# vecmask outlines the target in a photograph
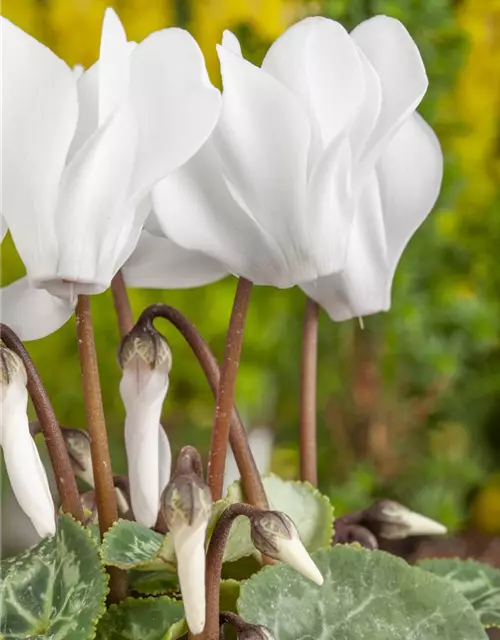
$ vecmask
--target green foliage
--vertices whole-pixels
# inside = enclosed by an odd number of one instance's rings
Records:
[[[187,633],[187,629],[184,619],[184,610],[181,602],[172,599],[166,596],[155,598],[144,598],[137,599],[129,598],[118,605],[112,605],[100,621],[98,626],[96,640],[176,640]]]
[[[426,640],[484,640],[487,636],[473,609],[466,599],[443,581],[386,553],[344,546],[316,551],[313,558],[325,579],[324,585],[320,587],[301,577],[283,564],[265,568],[242,585],[238,606],[239,612],[246,621],[268,626],[280,640],[295,640],[299,638],[334,638],[338,640],[358,640],[363,637],[372,640],[407,640],[411,638]]]
[[[424,560],[419,563],[420,567],[444,579],[469,601],[479,617],[484,626],[500,626],[500,571],[488,565],[470,560],[465,561],[457,558],[434,558]]]
[[[1,566],[2,580],[1,588],[0,629],[4,640],[19,640],[30,637],[51,640],[89,640],[94,637],[96,623],[105,610],[105,599],[107,592],[107,577],[101,564],[97,547],[86,530],[67,515],[59,517],[57,534],[43,540],[37,545],[21,555],[3,562]]]
[[[135,522],[126,520],[118,520],[109,531],[105,534],[101,548],[101,554],[104,564],[118,567],[124,569],[132,569],[136,567],[147,566],[156,561],[159,569],[171,568],[165,561],[165,556],[160,556],[165,537]]]

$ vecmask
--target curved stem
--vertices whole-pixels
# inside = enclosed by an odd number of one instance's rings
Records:
[[[303,327],[300,387],[300,417],[299,430],[300,452],[300,477],[302,481],[307,481],[313,485],[317,486],[317,453],[316,420],[317,367],[318,316],[319,312],[319,307],[317,303],[307,297]]]
[[[22,360],[27,373],[27,389],[35,409],[40,427],[43,433],[52,466],[61,503],[61,507],[63,511],[70,514],[77,520],[83,522],[84,516],[76,481],[63,436],[52,406],[37,370],[23,344],[14,331],[4,324],[0,324],[0,336],[6,347],[16,353]]]
[[[247,504],[237,503],[231,505],[223,511],[217,522],[208,546],[206,560],[206,611],[207,617],[203,636],[205,640],[219,640],[220,586],[223,558],[232,523],[239,516],[245,516],[251,519],[259,510]]]
[[[215,414],[208,465],[207,483],[211,490],[214,502],[222,497],[225,465],[231,418],[234,407],[234,400],[237,374],[242,345],[244,329],[253,283],[243,278],[239,278],[236,290],[226,341],[225,351],[220,373],[220,379],[217,393]]]
[[[118,518],[117,504],[112,471],[102,399],[90,304],[88,296],[79,295],[76,310],[76,323],[79,355],[81,366],[83,389],[88,432],[91,440],[91,454],[95,485],[95,492],[101,537],[113,524]],[[127,589],[125,572],[108,567],[110,578],[110,601],[117,602],[126,597]]]
[[[165,304],[154,304],[144,310],[137,321],[137,325],[152,325],[154,319],[160,317],[169,321],[181,334],[189,345],[204,372],[212,392],[215,397],[219,384],[220,374],[218,365],[214,355],[193,324],[178,310]],[[232,411],[229,439],[241,477],[245,499],[250,503],[262,509],[268,509],[266,494],[249,445],[246,432],[236,409]]]
[[[118,271],[112,280],[111,284],[111,288],[120,334],[122,337],[131,331],[134,325],[133,313],[125,283],[121,271]]]

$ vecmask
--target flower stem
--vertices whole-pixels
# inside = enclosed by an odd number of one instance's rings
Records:
[[[22,342],[11,328],[4,324],[0,324],[0,336],[6,347],[12,350],[22,360],[27,373],[27,388],[33,404],[47,447],[63,511],[70,514],[77,520],[82,522],[84,518],[83,511],[77,486],[70,459],[62,433],[50,401],[37,370]]]
[[[207,616],[203,636],[204,640],[219,640],[220,587],[223,559],[226,546],[232,524],[238,516],[245,516],[251,519],[259,510],[247,504],[241,503],[235,503],[226,508],[218,519],[208,546],[206,560],[206,612]]]
[[[111,284],[111,288],[120,334],[122,337],[131,331],[134,325],[133,313],[125,283],[121,271],[118,271],[112,280]]]
[[[225,465],[231,418],[234,407],[234,400],[237,374],[242,345],[244,329],[253,283],[243,278],[239,278],[236,290],[226,341],[225,351],[220,373],[220,378],[216,400],[215,414],[208,465],[208,474],[207,483],[211,490],[214,502],[222,497]]]
[[[317,352],[319,307],[317,303],[307,297],[303,326],[300,387],[300,421],[299,426],[300,470],[300,477],[302,481],[307,481],[313,485],[317,486],[317,452],[316,419],[317,369]]]
[[[155,318],[160,317],[169,321],[181,334],[189,345],[204,372],[212,392],[215,397],[219,384],[220,374],[217,362],[212,352],[195,327],[181,312],[174,308],[164,304],[155,304],[145,309],[139,318],[137,324],[146,328],[151,325]],[[243,490],[246,501],[262,509],[268,509],[268,504],[261,478],[248,442],[247,433],[235,408],[231,417],[229,439],[241,477]]]
[[[85,407],[87,418],[87,426],[91,441],[91,454],[94,477],[97,508],[101,537],[113,524],[118,518],[117,504],[116,500],[102,399],[90,304],[89,296],[79,295],[76,310],[76,323],[79,355],[80,359]],[[113,568],[108,568],[110,577],[110,601],[117,602],[127,595],[126,573]]]

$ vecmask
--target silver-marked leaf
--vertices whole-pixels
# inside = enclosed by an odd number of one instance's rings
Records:
[[[484,626],[500,626],[500,570],[485,564],[471,560],[462,560],[458,558],[435,558],[422,560],[418,566],[440,577],[448,582],[470,602]]]
[[[239,613],[246,621],[268,626],[279,640],[441,640],[487,640],[487,635],[469,602],[450,585],[430,573],[408,565],[405,561],[380,551],[374,551],[348,546],[341,545],[328,549],[322,549],[311,555],[325,579],[321,588],[298,574],[289,566],[281,564],[264,568],[242,584],[238,606]]]
[[[172,571],[165,570],[161,571],[156,570],[146,571],[141,569],[132,571],[129,576],[131,589],[141,594],[154,595],[166,594],[171,595],[179,592],[179,584],[177,574]]]
[[[56,535],[42,540],[39,544],[20,555],[2,562],[1,566],[2,580],[0,596],[0,630],[4,640],[19,640],[29,638],[57,640],[89,640],[94,637],[97,621],[105,610],[105,600],[108,589],[107,576],[101,564],[98,550],[88,531],[68,515],[59,517]]]
[[[119,567],[123,569],[130,569],[138,567],[145,567],[154,564],[161,570],[173,568],[170,564],[166,563],[161,552],[165,537],[135,522],[126,520],[118,520],[104,536],[101,548],[101,556],[104,564]]]
[[[184,619],[184,611],[182,602],[170,598],[166,596],[134,599],[128,598],[118,605],[112,605],[101,619],[98,626],[96,640],[176,640],[187,633],[187,626]]]
[[[330,545],[333,533],[333,510],[329,499],[308,483],[296,481],[286,481],[273,474],[263,477],[264,486],[271,509],[281,511],[287,514],[295,524],[304,545],[309,551],[314,551],[322,547]],[[233,524],[224,556],[224,561],[230,562],[255,552],[250,536],[250,526],[247,518],[239,517]],[[225,502],[230,503],[242,502],[242,493],[239,481],[230,485]]]

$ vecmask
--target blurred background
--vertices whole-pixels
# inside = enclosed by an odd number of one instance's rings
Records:
[[[318,410],[320,489],[332,497],[338,513],[367,505],[373,496],[392,497],[446,524],[452,531],[464,528],[500,535],[500,269],[497,262],[500,243],[500,0],[115,0],[3,0],[2,14],[46,44],[70,64],[91,64],[97,57],[104,7],[114,5],[126,28],[129,39],[140,40],[154,30],[173,25],[188,28],[203,49],[213,82],[220,85],[215,47],[226,27],[239,36],[246,56],[259,64],[270,43],[294,22],[310,14],[338,19],[348,28],[373,15],[381,13],[401,19],[418,43],[430,78],[430,87],[420,110],[437,131],[445,153],[446,174],[440,202],[403,255],[394,286],[391,312],[366,319],[364,331],[356,321],[335,325],[324,315],[320,316]],[[250,309],[237,388],[237,403],[249,429],[266,426],[273,431],[272,470],[289,479],[298,476],[297,434],[300,345],[304,297],[300,290],[255,289]],[[215,403],[188,347],[165,322],[164,332],[172,346],[174,360],[170,391],[164,407],[164,420],[175,451],[188,442],[207,452]],[[27,345],[42,375],[61,424],[85,428],[74,320],[54,335]],[[232,279],[191,291],[132,291],[134,312],[153,302],[166,302],[181,309],[197,325],[217,355],[221,356],[236,282]],[[124,414],[118,393],[120,372],[116,359],[118,332],[110,294],[92,298],[105,406],[115,472],[125,472],[122,430]],[[1,280],[4,285],[23,275],[23,268],[8,237],[1,250]],[[11,507],[7,483],[3,482],[3,510]]]

